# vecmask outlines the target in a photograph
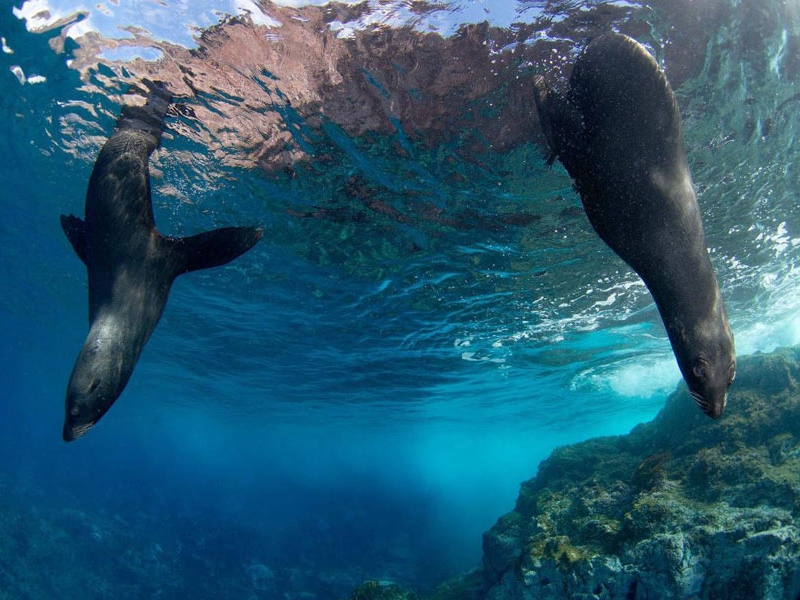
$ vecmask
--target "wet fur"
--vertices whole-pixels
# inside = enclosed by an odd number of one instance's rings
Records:
[[[632,39],[618,34],[607,34],[591,42],[574,66],[567,93],[562,95],[549,88],[541,77],[536,80],[536,103],[542,127],[552,151],[573,178],[591,224],[603,241],[641,276],[655,300],[682,373],[696,402],[705,413],[715,418],[721,415],[735,371],[734,342],[717,282],[708,254],[699,210],[685,153],[682,128],[676,100],[663,71],[646,49]]]
[[[164,118],[171,99],[168,90],[158,84],[150,84],[146,106],[124,108],[117,124],[117,129],[102,148],[94,166],[87,191],[84,220],[71,215],[61,217],[62,227],[77,254],[86,265],[89,283],[89,333],[79,354],[68,385],[63,435],[65,442],[80,437],[102,417],[123,391],[143,349],[159,320],[175,277],[183,273],[224,264],[250,249],[263,236],[260,230],[249,227],[219,229],[187,238],[163,237],[154,227],[148,164],[149,157],[159,144]]]

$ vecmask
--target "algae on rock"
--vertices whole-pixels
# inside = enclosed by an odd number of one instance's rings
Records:
[[[742,358],[726,414],[716,422],[700,413],[683,389],[672,394],[663,410],[652,422],[636,426],[628,435],[595,439],[555,450],[540,466],[537,477],[523,484],[515,508],[484,535],[484,570],[487,600],[588,598],[595,599],[750,598],[795,600],[800,592],[800,385],[800,349],[785,349],[772,354]]]

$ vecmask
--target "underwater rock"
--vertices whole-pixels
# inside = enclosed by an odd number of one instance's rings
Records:
[[[414,593],[410,592],[391,582],[370,580],[363,583],[350,595],[349,600],[418,600],[418,596]]]
[[[482,569],[476,568],[438,585],[431,593],[420,596],[391,582],[370,580],[363,583],[349,596],[348,600],[482,600],[486,587]]]
[[[486,600],[589,598],[594,599],[750,598],[795,600],[800,592],[800,396],[798,392],[800,349],[783,349],[772,354],[744,357],[731,396],[727,415],[715,423],[698,414],[683,388],[675,392],[655,420],[635,427],[628,435],[600,438],[558,449],[540,465],[537,477],[523,484],[514,510],[503,516],[483,538]]]
[[[274,592],[275,582],[275,572],[267,566],[259,563],[253,563],[246,568],[246,572],[250,576],[252,584],[254,590],[261,592]]]

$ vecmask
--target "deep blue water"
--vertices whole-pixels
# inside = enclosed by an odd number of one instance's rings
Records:
[[[2,386],[0,445],[3,520],[18,514],[68,533],[52,542],[82,551],[152,557],[127,572],[98,563],[86,590],[64,584],[74,573],[62,564],[29,564],[29,576],[42,578],[68,597],[101,597],[100,581],[110,589],[135,589],[141,578],[182,577],[166,595],[180,597],[214,589],[204,577],[222,572],[258,597],[346,595],[362,578],[385,578],[424,588],[480,563],[480,534],[514,503],[518,487],[556,445],[627,430],[656,413],[680,379],[661,324],[643,285],[593,234],[563,169],[546,169],[541,139],[475,154],[464,130],[446,129],[442,143],[423,143],[397,119],[395,132],[352,136],[332,119],[322,124],[283,102],[260,108],[226,90],[181,100],[196,111],[218,106],[277,114],[307,158],[292,170],[270,167],[271,154],[249,162],[248,148],[224,140],[198,116],[173,115],[153,166],[154,209],[161,232],[180,235],[233,224],[263,224],[266,238],[251,252],[226,267],[181,277],[123,396],[88,436],[68,445],[60,440],[65,386],[87,328],[86,274],[58,225],[61,212],[80,214],[93,159],[112,129],[128,80],[146,69],[141,63],[93,64],[80,73],[65,60],[82,58],[80,37],[58,54],[47,44],[59,31],[32,32],[6,7],[0,10],[0,33],[13,53],[0,57],[2,78],[0,307]],[[677,89],[707,236],[741,354],[798,343],[797,131],[796,9],[765,1],[763,19],[752,24],[737,3],[719,2],[695,68],[685,68]],[[688,39],[656,2],[647,42],[659,53]],[[535,20],[542,3],[519,3],[485,18]],[[116,15],[163,38],[142,12],[140,24],[121,1]],[[10,69],[15,65],[47,81],[21,84]],[[367,88],[381,88],[380,71],[363,71]],[[560,16],[582,8],[574,1],[549,10]],[[449,36],[447,11],[438,11],[443,35]],[[453,5],[451,13],[468,22],[474,18]],[[189,14],[181,7],[186,22],[213,25]],[[268,588],[259,565],[274,571]],[[6,573],[17,564],[8,557],[0,565]],[[375,94],[392,100],[390,87]]]

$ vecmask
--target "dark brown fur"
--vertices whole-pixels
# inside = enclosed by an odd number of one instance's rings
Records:
[[[655,300],[682,373],[696,402],[706,414],[716,419],[722,414],[727,400],[727,390],[735,375],[734,342],[717,282],[708,254],[701,218],[685,154],[682,127],[675,97],[663,71],[645,48],[632,39],[618,34],[607,34],[591,42],[575,64],[566,95],[559,95],[538,78],[536,102],[540,120],[551,149],[573,178],[591,224],[605,243],[640,275]]]

